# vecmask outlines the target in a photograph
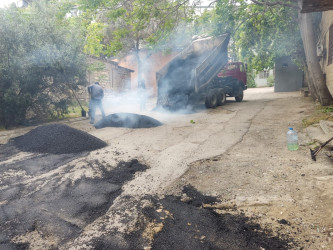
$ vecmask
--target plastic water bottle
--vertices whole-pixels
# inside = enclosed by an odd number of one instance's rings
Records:
[[[293,150],[298,150],[299,147],[298,142],[298,136],[297,132],[292,129],[294,128],[289,128],[288,132],[287,133],[287,144],[288,150],[295,151]]]

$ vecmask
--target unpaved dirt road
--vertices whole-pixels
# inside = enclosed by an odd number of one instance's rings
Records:
[[[315,162],[311,160],[309,149],[312,139],[302,127],[302,120],[315,112],[315,105],[310,98],[301,97],[299,93],[274,93],[272,88],[246,89],[244,102],[238,103],[230,99],[225,106],[207,110],[200,105],[194,111],[175,114],[150,111],[143,113],[163,122],[163,126],[148,129],[106,128],[96,130],[87,120],[72,121],[67,125],[86,131],[108,143],[107,147],[95,151],[78,154],[51,155],[20,152],[7,142],[9,138],[26,133],[30,128],[0,132],[1,149],[0,158],[0,218],[1,222],[0,249],[49,249],[53,248],[66,249],[258,249],[286,248],[291,249],[333,249],[333,164],[323,153]],[[299,132],[301,145],[298,151],[288,151],[286,145],[286,132],[290,126]],[[108,113],[122,112],[121,107],[111,107]],[[209,218],[202,222],[202,217]]]

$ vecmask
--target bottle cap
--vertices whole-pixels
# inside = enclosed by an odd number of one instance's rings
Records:
[[[289,130],[293,130],[293,128],[289,128]]]

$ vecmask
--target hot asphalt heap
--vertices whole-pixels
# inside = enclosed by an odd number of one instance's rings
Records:
[[[57,154],[61,154],[76,153],[86,151],[90,151],[105,147],[107,144],[103,141],[83,131],[75,129],[63,124],[49,124],[51,125],[40,126],[21,136],[17,137],[13,139],[15,146],[22,151],[27,152],[48,153]]]
[[[116,127],[135,128],[150,128],[163,125],[162,124],[162,123],[157,120],[153,118],[148,116],[130,113],[117,113],[106,116],[95,124],[95,128],[100,129],[98,128],[111,127]]]

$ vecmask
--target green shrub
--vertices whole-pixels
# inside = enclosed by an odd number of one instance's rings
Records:
[[[273,76],[271,74],[267,79],[267,85],[270,87],[274,86],[275,82],[275,80]]]
[[[257,87],[253,76],[252,74],[248,74],[247,77],[247,87],[250,88],[255,88]]]
[[[83,48],[83,42],[82,35],[76,23],[66,19],[57,17],[57,6],[45,1],[36,1],[33,6],[23,10],[15,8],[0,9],[0,21],[1,25],[0,36],[0,127],[14,126],[23,123],[26,118],[45,118],[56,115],[62,116],[67,110],[71,98],[70,89],[75,90],[80,85],[86,85],[86,73],[85,56],[82,52]]]

